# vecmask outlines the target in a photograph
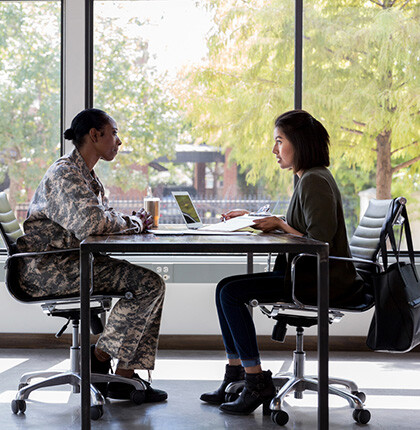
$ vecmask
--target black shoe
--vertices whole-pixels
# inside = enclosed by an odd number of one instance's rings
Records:
[[[211,404],[219,405],[225,402],[225,390],[228,384],[235,382],[244,380],[245,376],[244,368],[240,365],[234,366],[227,364],[226,367],[224,378],[219,388],[215,391],[202,394],[200,397],[201,400]]]
[[[263,414],[266,415],[270,413],[270,409],[269,408],[271,400],[276,396],[276,390],[271,377],[272,373],[269,371],[263,371],[262,373],[252,374],[245,374],[245,387],[240,396],[236,401],[222,404],[219,409],[224,412],[237,415],[246,415],[251,413],[259,406],[263,403]]]
[[[134,385],[117,382],[112,382],[108,384],[108,397],[113,399],[128,400],[130,399],[130,393],[135,390]],[[140,381],[146,386],[144,403],[160,402],[166,400],[168,396],[166,392],[162,390],[152,388],[150,383],[144,380],[135,373],[132,378],[133,379]]]
[[[91,347],[91,373],[108,374],[111,369],[111,358],[103,362],[97,359],[94,353],[95,346],[94,343]],[[101,393],[105,398],[107,395],[107,391],[108,383],[104,382],[100,383],[95,383],[93,384]]]

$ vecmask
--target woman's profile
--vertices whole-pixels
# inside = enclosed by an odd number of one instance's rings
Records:
[[[76,116],[63,136],[74,144],[75,148],[50,166],[32,198],[24,225],[24,234],[17,242],[18,248],[24,252],[50,251],[79,247],[80,242],[90,235],[113,234],[135,234],[144,232],[153,222],[151,216],[143,208],[128,216],[109,207],[103,186],[93,168],[99,160],[111,161],[115,158],[122,143],[118,136],[118,127],[113,118],[100,109],[85,109]],[[128,291],[132,293],[133,299],[121,298],[112,309],[105,327],[91,353],[91,372],[107,374],[111,368],[111,358],[115,358],[117,362],[115,374],[129,378],[140,378],[134,371],[138,369],[152,370],[154,366],[165,290],[163,279],[151,270],[103,255],[96,255],[93,264],[93,289],[95,294],[124,294]],[[26,259],[20,263],[20,281],[22,289],[34,297],[79,294],[79,252],[75,253],[50,254],[32,259]],[[113,382],[107,387],[102,385],[98,387],[111,398],[129,399],[133,385]],[[144,381],[147,387],[146,402],[162,401],[168,397],[166,392],[152,388],[149,382]]]
[[[254,227],[265,232],[280,230],[286,233],[310,238],[329,243],[331,256],[350,257],[340,191],[329,169],[329,135],[323,125],[304,110],[293,110],[280,115],[274,122],[274,146],[272,151],[281,169],[291,169],[298,178],[287,212],[286,219],[274,216],[267,216],[255,221]],[[222,383],[216,391],[202,394],[201,400],[213,404],[220,405],[220,411],[231,414],[249,414],[262,404],[264,413],[269,413],[269,403],[276,393],[270,371],[262,371],[254,323],[246,305],[253,299],[262,302],[291,301],[290,267],[284,255],[278,255],[273,272],[231,276],[220,281],[216,289],[216,302],[218,317],[228,361]],[[351,299],[362,287],[362,281],[358,276],[352,263],[346,262],[331,262],[329,267],[331,303],[339,304]],[[297,297],[304,303],[316,303],[316,261],[305,260],[297,269]],[[245,387],[238,399],[232,402],[225,402],[225,388],[231,382],[239,381],[245,379]],[[247,214],[247,210],[237,209],[221,215],[226,219]]]

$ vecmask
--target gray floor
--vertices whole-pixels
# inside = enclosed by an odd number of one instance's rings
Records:
[[[222,351],[161,351],[158,356],[153,382],[154,387],[165,389],[169,395],[168,401],[160,404],[138,406],[122,401],[108,401],[102,419],[91,424],[93,429],[172,429],[176,430],[223,429],[274,429],[279,427],[271,422],[270,417],[263,416],[260,407],[250,416],[240,417],[223,414],[215,407],[203,403],[198,399],[201,393],[216,388],[224,369],[224,359]],[[373,430],[420,429],[420,354],[393,355],[385,354],[331,353],[330,374],[355,380],[367,396],[366,407],[373,413],[369,425],[361,426],[353,421],[351,411],[346,402],[339,398],[330,397],[330,429],[355,429],[364,428]],[[53,368],[67,368],[67,350],[0,350],[0,429],[80,429],[80,395],[71,393],[69,387],[56,387],[52,389],[45,389],[31,395],[25,414],[13,415],[9,404],[14,395],[19,377],[23,372]],[[316,429],[316,394],[305,394],[304,399],[300,400],[288,397],[285,407],[291,417],[284,429]],[[274,372],[280,370],[290,370],[290,353],[265,352],[263,356],[264,368],[269,368]],[[308,354],[307,373],[316,373],[315,354]]]

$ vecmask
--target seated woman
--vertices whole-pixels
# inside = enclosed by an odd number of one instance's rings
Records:
[[[305,111],[295,110],[284,113],[275,120],[273,153],[282,169],[291,169],[299,177],[287,211],[286,220],[275,216],[269,216],[256,220],[254,227],[266,232],[280,229],[286,233],[310,238],[329,243],[330,256],[351,257],[348,244],[340,192],[334,179],[327,167],[329,163],[329,136],[322,124]],[[263,413],[269,413],[269,403],[276,393],[271,376],[271,371],[262,371],[254,324],[246,305],[252,298],[262,302],[291,301],[290,265],[286,264],[285,255],[278,255],[273,272],[234,276],[223,279],[218,285],[216,291],[216,303],[221,330],[228,360],[223,382],[216,391],[202,394],[201,400],[214,404],[219,404],[221,411],[232,414],[249,414],[263,403]],[[331,303],[339,304],[350,300],[362,287],[363,282],[358,276],[352,263],[346,262],[330,262],[329,269]],[[305,303],[316,303],[316,260],[310,258],[298,264],[297,289],[298,298]],[[228,383],[245,379],[245,387],[237,401],[225,403],[225,389]],[[245,210],[234,210],[221,215],[227,219],[249,213]]]
[[[30,204],[27,218],[24,223],[24,236],[18,239],[18,248],[24,252],[49,251],[70,248],[78,248],[81,241],[91,235],[112,234],[132,234],[141,233],[152,224],[152,217],[143,209],[129,217],[109,207],[103,186],[93,169],[100,158],[109,161],[114,159],[122,142],[119,138],[117,124],[109,115],[99,109],[86,109],[78,114],[64,134],[65,139],[71,139],[76,149],[62,157],[50,166],[38,187]],[[118,359],[116,374],[124,377],[140,379],[134,369],[152,370],[154,366],[165,290],[164,282],[159,275],[145,268],[134,265],[126,261],[96,254],[93,265],[94,294],[108,294],[132,292],[133,299],[121,298],[113,308],[103,332],[91,352],[91,372],[107,374],[110,369],[111,357]],[[20,282],[23,290],[34,297],[78,294],[80,290],[79,269],[79,252],[46,255],[33,259],[26,259],[20,263]],[[110,398],[129,399],[133,388],[132,384],[110,383],[108,393]],[[146,388],[146,402],[162,401],[168,397],[166,392],[152,388],[145,380]],[[108,387],[98,384],[101,391]]]

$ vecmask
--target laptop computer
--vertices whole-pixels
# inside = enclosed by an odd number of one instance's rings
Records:
[[[249,226],[253,225],[255,219],[259,218],[259,216],[247,216],[247,215],[208,225],[204,225],[194,205],[188,192],[184,191],[174,191],[172,194],[180,211],[187,228],[192,230],[206,232],[214,231],[217,232],[233,232]]]

